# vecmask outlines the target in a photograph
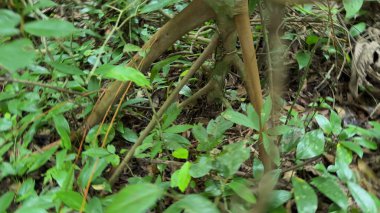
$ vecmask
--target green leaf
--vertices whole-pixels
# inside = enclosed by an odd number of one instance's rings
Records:
[[[140,183],[132,185],[128,185],[116,194],[110,196],[111,201],[107,207],[105,212],[108,213],[128,212],[139,213],[143,213],[148,211],[156,202],[159,199],[163,196],[164,192],[159,186],[148,183]]]
[[[343,0],[344,9],[346,10],[346,18],[351,18],[355,16],[360,10],[363,4],[363,1],[365,0]]]
[[[142,87],[149,87],[150,85],[149,81],[146,78],[141,72],[134,68],[125,66],[126,65],[120,65],[116,66],[107,64],[98,68],[95,72],[97,74],[107,79],[113,79],[121,81],[131,81]]]
[[[176,150],[172,153],[173,157],[180,159],[187,159],[189,154],[189,151],[187,149],[181,148]]]
[[[212,164],[212,160],[210,157],[202,156],[203,157],[199,157],[196,163],[193,163],[190,169],[190,175],[194,178],[199,178],[204,176],[208,174],[211,169],[213,168]]]
[[[376,204],[372,198],[370,194],[357,184],[353,182],[348,182],[348,188],[353,197],[361,210],[362,210],[363,213],[371,213],[378,212],[378,210]]]
[[[311,58],[311,53],[307,51],[298,51],[296,55],[296,59],[298,63],[299,67],[299,71],[300,70],[304,68],[307,67],[310,62]]]
[[[257,158],[255,158],[253,162],[252,170],[253,172],[253,177],[256,179],[260,180],[261,178],[264,174],[264,166],[261,160]]]
[[[100,157],[98,158],[104,157],[110,155],[111,155],[111,153],[105,149],[103,148],[97,147],[92,148],[88,149],[82,153],[83,155],[88,156],[95,158]]]
[[[10,191],[8,192],[7,192],[0,197],[0,212],[6,212],[7,209],[10,205],[11,204],[15,194],[13,194],[15,193]]]
[[[126,44],[123,49],[123,52],[137,52],[141,50],[142,49],[138,46],[131,44]]]
[[[163,142],[167,149],[172,150],[176,150],[181,148],[185,148],[189,146],[190,144],[189,140],[186,138],[178,134],[168,133],[163,133]]]
[[[69,124],[66,119],[62,114],[57,114],[59,115],[54,115],[53,118],[54,124],[57,131],[61,138],[62,144],[62,146],[66,149],[71,149],[71,148],[70,129]]]
[[[19,33],[19,30],[15,27],[20,23],[21,19],[21,18],[19,14],[12,12],[14,11],[4,9],[0,9],[0,36],[11,36]]]
[[[320,130],[313,130],[313,131],[306,133],[300,141],[297,146],[297,151],[296,155],[297,159],[307,159],[318,156],[324,152],[325,138],[323,132]]]
[[[267,130],[266,131],[268,135],[275,136],[283,135],[289,133],[292,129],[292,127],[285,125],[278,125],[280,126],[276,126],[271,128]]]
[[[311,184],[313,185],[321,192],[335,203],[342,209],[346,211],[348,207],[348,198],[345,193],[341,188],[339,184],[335,178],[323,177],[315,177],[317,178],[313,178]]]
[[[262,115],[261,116],[263,125],[266,124],[270,117],[272,109],[272,100],[270,96],[268,96],[265,100],[263,107]]]
[[[155,79],[160,70],[169,65],[177,60],[182,56],[180,55],[177,55],[170,57],[160,61],[154,64],[152,68],[150,78],[150,79],[152,83]]]
[[[222,113],[222,116],[226,119],[231,121],[235,123],[252,129],[259,130],[259,126],[253,121],[248,117],[243,114],[242,114],[231,109],[229,109]]]
[[[256,203],[256,198],[253,193],[253,190],[246,184],[241,181],[238,181],[234,180],[228,184],[226,185],[229,187],[240,197],[249,203],[254,204]]]
[[[33,44],[29,39],[20,39],[8,43],[2,44],[0,47],[0,68],[1,66],[11,71],[15,71],[22,68],[26,67],[34,63],[34,60],[36,55]]]
[[[339,143],[336,150],[335,166],[337,170],[338,177],[343,181],[346,182],[354,179],[354,174],[352,170],[350,169],[349,165],[352,161],[352,152],[344,147],[343,145]]]
[[[363,157],[363,150],[360,146],[355,143],[351,142],[347,142],[343,141],[345,142],[340,142],[340,144],[341,144],[348,149],[349,149],[354,152],[361,158]]]
[[[12,127],[12,121],[7,118],[0,118],[0,132],[6,131],[11,129]]]
[[[280,165],[280,160],[281,162],[280,155],[280,154],[277,146],[271,141],[269,137],[266,133],[262,133],[262,138],[265,150],[268,155],[271,156],[272,161],[278,166]]]
[[[139,13],[141,14],[145,13],[149,13],[158,10],[176,3],[180,1],[178,0],[151,0],[149,4],[144,5],[141,9]]]
[[[316,120],[318,124],[326,134],[330,134],[331,133],[333,128],[332,127],[330,122],[325,116],[317,114],[315,117]]]
[[[164,130],[164,132],[169,133],[181,133],[185,132],[190,129],[193,128],[193,125],[174,125]]]
[[[28,172],[29,173],[36,170],[42,166],[48,161],[58,148],[59,147],[54,147],[42,153],[39,153],[32,155],[28,157],[27,161],[29,165]]]
[[[363,137],[356,137],[353,139],[356,144],[357,142],[360,146],[373,150],[377,150],[378,145],[377,144],[377,143],[371,140],[369,140]]]
[[[82,204],[83,198],[83,196],[77,192],[71,191],[61,191],[56,193],[57,198],[61,200],[64,204],[71,208],[75,210],[80,210]]]
[[[366,23],[362,22],[359,22],[361,23],[356,24],[351,27],[349,31],[351,36],[356,37],[363,33],[365,31],[366,27]]]
[[[330,121],[332,129],[332,133],[335,135],[337,135],[341,134],[342,130],[342,120],[339,116],[335,111],[331,110],[330,115]]]
[[[227,130],[233,126],[233,123],[230,121],[225,119],[221,116],[218,116],[215,120],[211,120],[207,126],[207,133],[210,135],[214,136],[214,138],[221,138],[225,132]]]
[[[260,125],[259,124],[259,117],[257,113],[252,105],[253,104],[249,104],[247,107],[247,113],[248,117],[250,120],[250,121],[254,123],[254,127],[255,125],[258,129]]]
[[[291,192],[284,190],[273,190],[271,196],[271,198],[269,204],[271,209],[277,208],[284,204],[285,203],[289,200],[290,200],[292,196]]]
[[[219,213],[219,211],[216,207],[211,201],[206,198],[202,196],[197,194],[192,194],[194,195],[187,195],[185,196],[181,199],[170,206],[169,208],[164,211],[164,213],[176,213],[181,212],[184,210],[183,212],[190,213]]]
[[[301,179],[297,177],[293,177],[292,179],[292,183],[294,188],[294,195],[297,208],[298,212],[301,213],[312,213],[316,212],[318,205],[318,199],[316,194],[310,185],[302,179]]]
[[[314,34],[310,35],[308,35],[306,39],[306,43],[309,45],[311,45],[315,44],[319,41],[320,37]]]
[[[69,75],[84,75],[85,73],[80,69],[77,66],[68,64],[66,63],[54,62],[50,62],[49,65],[53,67],[56,71]]]
[[[199,125],[194,126],[192,130],[192,133],[195,139],[199,142],[197,148],[198,151],[206,151],[210,150],[208,148],[209,143],[208,142],[208,136],[207,131],[201,124],[197,124]]]
[[[223,152],[217,157],[216,162],[216,167],[221,174],[225,177],[229,177],[233,175],[237,172],[240,167],[242,163],[248,159],[250,155],[250,151],[249,148],[246,148],[244,143],[243,142],[239,142],[233,144],[227,145],[223,147]]]
[[[190,162],[185,162],[187,163],[183,164],[181,168],[175,172],[173,174],[171,180],[171,186],[174,187],[178,187],[182,193],[183,192],[184,192],[188,186],[191,180],[190,170],[191,164]]]
[[[40,20],[27,23],[24,27],[25,31],[31,34],[36,36],[55,37],[64,37],[68,36],[72,34],[77,30],[72,23],[69,22],[64,20],[56,19],[49,19],[45,20]]]

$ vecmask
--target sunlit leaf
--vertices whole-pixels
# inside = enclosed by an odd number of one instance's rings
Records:
[[[82,204],[83,196],[77,192],[71,191],[61,191],[57,193],[56,192],[56,196],[66,205],[71,208],[75,210],[80,210]]]
[[[6,210],[10,205],[11,204],[15,194],[13,194],[15,193],[10,191],[8,192],[7,192],[1,195],[0,200],[0,212],[6,212]]]
[[[72,34],[77,30],[72,23],[69,22],[61,19],[49,19],[45,20],[40,20],[27,23],[26,23],[24,27],[25,31],[31,34],[36,36],[55,37],[64,37],[68,36]]]
[[[111,79],[113,79],[121,81],[131,81],[142,87],[149,87],[150,85],[149,81],[146,78],[141,72],[134,68],[125,66],[126,65],[120,65],[116,66],[107,64],[98,68],[95,72],[96,74],[100,75],[104,78]]]
[[[62,114],[58,114],[58,115],[53,116],[54,125],[57,131],[61,138],[62,144],[63,147],[67,149],[71,149],[71,148],[70,129],[69,124],[66,119]]]
[[[21,19],[21,18],[19,14],[12,12],[14,11],[4,9],[0,9],[0,36],[9,36],[14,35],[19,33],[19,30],[15,27],[20,23]]]
[[[201,213],[199,212],[206,213],[219,213],[219,211],[216,207],[215,204],[206,198],[200,195],[196,194],[192,195],[187,195],[185,196],[181,199],[173,204],[167,209],[163,212],[166,213],[174,213],[183,212],[183,211],[187,213]]]
[[[141,213],[147,212],[156,202],[160,198],[161,198],[164,192],[159,186],[153,184],[145,183],[140,183],[132,185],[128,185],[116,194],[110,196],[111,201],[107,207],[105,212],[108,213],[126,212]]]
[[[187,159],[189,154],[189,151],[187,149],[181,148],[176,150],[172,153],[173,157],[180,159]]]
[[[310,185],[305,181],[304,180],[297,177],[293,177],[292,179],[292,183],[294,188],[294,196],[298,212],[303,213],[312,213],[316,212],[318,205],[318,199],[316,194]]]
[[[320,130],[313,130],[313,131],[306,133],[300,141],[297,146],[297,151],[296,155],[297,159],[306,159],[318,156],[324,152],[325,138],[323,132]]]
[[[337,179],[335,179],[327,177],[315,177],[317,178],[313,178],[311,184],[313,185],[321,192],[327,197],[333,201],[341,208],[346,211],[348,207],[348,198],[345,193],[340,186],[337,181]]]
[[[307,51],[298,51],[296,55],[296,59],[298,63],[299,67],[300,70],[306,67],[307,67],[310,62],[311,58],[311,53]]]
[[[1,66],[11,71],[15,71],[30,65],[34,63],[34,60],[36,55],[33,44],[29,39],[21,39],[0,45],[0,68]]]
[[[358,13],[362,6],[364,0],[343,0],[343,4],[346,11],[346,18],[350,18],[355,16]]]
[[[353,182],[348,182],[348,188],[350,192],[354,198],[356,202],[360,208],[363,212],[364,213],[371,213],[378,212],[378,210],[376,204],[369,193],[367,192],[359,185]]]

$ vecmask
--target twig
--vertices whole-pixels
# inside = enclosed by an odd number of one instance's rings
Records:
[[[29,81],[17,79],[0,77],[0,82],[13,82],[20,83],[32,86],[38,86],[55,90],[60,92],[72,94],[83,96],[87,96],[91,93],[85,93],[69,90],[62,88],[46,84],[45,84],[38,82]]]

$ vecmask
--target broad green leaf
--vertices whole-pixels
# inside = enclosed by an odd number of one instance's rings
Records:
[[[200,151],[208,151],[208,146],[209,144],[207,131],[202,125],[198,124],[192,128],[192,133],[195,139],[199,142],[198,145],[197,150]]]
[[[158,10],[176,3],[180,1],[178,0],[153,0],[149,2],[149,4],[144,5],[139,12],[140,14],[153,12],[154,11]]]
[[[178,134],[168,133],[163,133],[163,142],[167,149],[172,150],[176,150],[182,148],[187,148],[190,144],[189,140],[186,138]]]
[[[193,163],[190,169],[190,175],[194,178],[199,178],[204,176],[208,174],[211,169],[213,168],[212,164],[212,160],[211,158],[206,156],[203,156],[198,158],[197,162]]]
[[[61,191],[56,193],[57,198],[61,200],[64,204],[71,208],[75,210],[80,210],[82,204],[83,198],[83,196],[77,192],[73,191]]]
[[[178,187],[182,193],[183,192],[184,192],[188,186],[191,180],[190,170],[191,164],[190,162],[185,162],[187,163],[183,164],[181,168],[175,172],[173,174],[171,180],[171,186],[174,187]]]
[[[85,212],[92,213],[102,213],[104,212],[103,209],[101,201],[98,197],[94,197],[87,203],[86,210]]]
[[[0,9],[0,36],[11,36],[19,33],[19,30],[15,27],[20,23],[21,19],[21,18],[19,14],[12,12],[14,11],[4,9]]]
[[[227,120],[221,116],[218,116],[215,120],[211,120],[207,126],[207,133],[210,135],[215,136],[213,137],[218,138],[222,137],[226,130],[227,130],[233,126],[233,124],[231,121]]]
[[[131,44],[126,44],[123,49],[123,52],[137,52],[141,50],[142,49],[138,46]]]
[[[307,67],[310,62],[311,58],[311,53],[307,51],[299,51],[298,53],[297,51],[296,58],[297,61],[299,66],[299,70],[303,69],[303,68]]]
[[[376,150],[378,146],[377,143],[371,140],[367,139],[363,137],[356,137],[353,139],[355,143],[357,143],[361,146],[372,150]]]
[[[306,39],[306,43],[309,45],[311,45],[315,44],[319,41],[320,37],[314,34],[310,35],[308,35]]]
[[[271,198],[269,204],[271,209],[279,207],[285,203],[289,200],[290,200],[292,196],[291,192],[284,190],[273,190],[271,194]]]
[[[7,118],[0,118],[0,132],[6,131],[11,129],[12,127],[12,121]]]
[[[344,9],[346,10],[346,18],[350,18],[355,16],[360,10],[363,4],[363,1],[365,0],[343,0]]]
[[[271,141],[269,137],[266,133],[262,133],[262,138],[265,150],[268,155],[271,156],[272,161],[278,166],[280,165],[280,154],[278,149],[276,145]]]
[[[378,212],[378,210],[376,204],[369,193],[366,191],[359,185],[353,182],[348,182],[348,188],[353,197],[355,201],[363,212],[364,213],[371,213]]]
[[[350,169],[349,165],[352,161],[352,152],[344,147],[343,145],[339,143],[336,150],[335,166],[337,170],[338,177],[343,181],[346,182],[354,179],[354,174],[352,170]]]
[[[264,174],[264,166],[261,160],[257,158],[255,158],[253,162],[253,167],[252,165],[253,169],[252,167],[253,176],[254,178],[260,180],[261,178]]]
[[[150,80],[152,83],[155,79],[160,70],[169,65],[177,60],[182,56],[180,55],[177,55],[170,57],[158,62],[157,63],[153,65],[150,76]]]
[[[173,123],[177,118],[181,112],[181,107],[180,109],[176,103],[173,103],[168,109],[165,113],[162,119],[163,121],[162,125],[162,129],[166,129],[170,126],[174,124]]]
[[[259,122],[259,117],[257,113],[252,105],[253,104],[249,104],[247,107],[247,115],[250,120],[251,121],[254,123],[254,127],[255,125],[258,129],[260,125]]]
[[[341,134],[342,130],[342,120],[339,116],[335,111],[331,110],[330,115],[330,122],[332,129],[332,133],[336,135],[337,135]]]
[[[176,213],[180,212],[193,213],[219,213],[219,211],[216,207],[215,204],[206,198],[202,196],[197,194],[192,194],[194,195],[187,195],[185,196],[181,199],[170,206],[169,208],[164,211],[164,213]]]
[[[28,157],[27,162],[29,164],[28,173],[29,173],[36,170],[42,166],[48,161],[58,148],[59,147],[54,147],[42,153],[37,153],[32,155]]]
[[[330,134],[332,131],[333,127],[332,127],[330,122],[325,116],[317,114],[315,117],[316,120],[318,124],[326,134]]]
[[[193,128],[193,125],[174,125],[164,130],[164,132],[169,133],[181,133],[185,132],[190,129]]]
[[[109,79],[113,79],[121,81],[131,81],[142,87],[149,87],[150,85],[149,81],[146,78],[141,72],[134,68],[125,66],[126,65],[120,65],[116,66],[107,64],[98,68],[95,72],[96,74],[100,75],[105,78]]]
[[[250,149],[246,148],[244,143],[242,142],[237,142],[239,143],[234,143],[223,147],[223,152],[217,157],[216,162],[216,167],[219,172],[225,177],[229,177],[235,174],[238,170],[243,162],[249,158],[250,154]]]
[[[355,143],[351,142],[346,142],[344,141],[339,143],[341,144],[348,149],[354,152],[361,158],[363,157],[363,150],[360,146]]]
[[[275,136],[283,135],[289,133],[292,129],[293,131],[292,127],[285,125],[278,125],[280,126],[276,126],[271,128],[267,130],[266,131],[268,135]]]
[[[148,183],[140,183],[132,185],[128,185],[116,194],[110,196],[111,201],[107,207],[105,212],[108,213],[130,212],[137,213],[143,213],[148,211],[156,202],[159,199],[163,196],[164,192],[159,186]]]
[[[62,114],[58,114],[58,115],[53,116],[54,125],[57,131],[61,138],[62,144],[62,146],[66,149],[71,149],[71,148],[70,129],[69,124],[66,119]]]
[[[7,209],[10,205],[11,204],[15,194],[13,194],[15,193],[10,191],[8,192],[4,193],[6,194],[1,195],[0,200],[0,212],[6,212]]]
[[[298,212],[301,213],[312,213],[316,212],[318,205],[318,199],[316,194],[310,185],[302,179],[301,179],[297,177],[292,177],[292,182],[294,190],[294,196]]]
[[[226,185],[229,187],[240,197],[249,203],[253,204],[256,203],[256,198],[253,193],[253,190],[246,184],[241,181],[238,181],[234,180],[228,184]]]
[[[366,28],[366,24],[363,22],[359,22],[361,23],[356,24],[351,27],[349,31],[351,36],[356,37],[363,33],[364,32]]]
[[[187,149],[181,148],[176,150],[172,153],[173,157],[180,159],[187,159],[189,155],[189,151]]]
[[[342,209],[346,211],[348,207],[348,198],[346,194],[342,189],[338,183],[336,178],[322,177],[315,177],[317,178],[313,178],[311,184],[313,185],[321,192],[335,203]]]
[[[11,71],[15,71],[33,64],[36,55],[33,44],[29,39],[21,39],[0,45],[0,67],[3,67]]]
[[[74,33],[77,29],[75,28],[73,24],[67,21],[59,19],[48,19],[46,20],[40,20],[27,23],[26,23],[24,27],[25,31],[31,34],[36,36],[55,37],[65,37],[70,35]]]
[[[307,159],[318,156],[324,152],[325,138],[323,133],[322,130],[313,130],[313,131],[306,133],[301,139],[297,146],[297,151],[296,155],[297,159]]]
[[[252,129],[259,130],[259,126],[253,121],[248,117],[245,115],[235,111],[231,109],[229,109],[222,113],[222,116],[226,119],[231,121],[235,123]]]
[[[88,156],[95,158],[99,157],[99,158],[107,156],[111,154],[110,152],[103,148],[97,147],[92,148],[88,149],[82,153],[83,155]]]
[[[272,100],[270,96],[268,96],[265,100],[263,107],[262,116],[261,114],[262,121],[263,125],[266,124],[270,117],[272,109]]]
[[[56,71],[69,75],[84,75],[85,73],[80,69],[77,66],[68,64],[66,63],[54,62],[50,62],[49,65],[53,67]]]

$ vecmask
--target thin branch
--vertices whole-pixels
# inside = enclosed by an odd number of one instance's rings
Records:
[[[91,91],[90,93],[88,92],[84,93],[76,91],[64,89],[64,88],[54,86],[37,82],[23,80],[17,79],[0,77],[0,82],[10,82],[21,83],[27,85],[34,86],[38,86],[55,90],[60,92],[77,95],[83,96],[85,97],[92,93]]]

